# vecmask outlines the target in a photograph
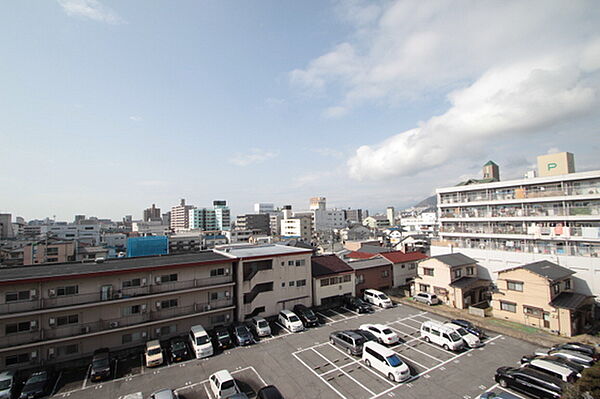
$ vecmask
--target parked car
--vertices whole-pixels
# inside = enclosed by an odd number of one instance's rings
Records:
[[[272,333],[269,323],[263,318],[259,317],[255,317],[250,320],[248,324],[253,331],[257,337],[261,337],[270,336]]]
[[[390,381],[397,382],[401,382],[407,380],[411,377],[410,370],[407,364],[403,362],[396,352],[376,342],[366,342],[363,347],[362,359],[368,367],[372,367],[384,374]]]
[[[298,304],[293,307],[293,311],[299,318],[302,322],[305,328],[312,327],[316,327],[319,325],[319,321],[317,317],[313,311],[304,305]]]
[[[416,294],[413,298],[416,302],[420,302],[429,305],[429,306],[434,305],[439,303],[439,299],[438,298],[435,294],[423,292],[421,292]]]
[[[389,308],[393,307],[393,302],[389,298],[389,297],[382,292],[377,290],[371,289],[365,289],[363,296],[365,301],[382,308]]]
[[[581,365],[561,357],[555,356],[544,356],[529,355],[521,357],[521,364],[526,364],[530,362],[535,359],[544,359],[555,363],[564,365],[570,368],[578,373],[582,373],[585,367]]]
[[[271,385],[262,388],[258,391],[257,395],[257,399],[284,399],[283,395],[280,392],[275,386]]]
[[[224,350],[233,347],[233,341],[229,332],[226,327],[222,326],[218,326],[213,329],[212,333],[212,337],[213,345],[215,349]]]
[[[593,358],[590,357],[582,353],[568,350],[546,350],[543,349],[535,351],[535,355],[542,356],[550,355],[560,357],[578,364],[584,367],[591,367],[594,363]]]
[[[521,397],[510,393],[506,391],[495,392],[491,391],[492,392],[486,392],[480,395],[479,398],[482,399],[521,399]]]
[[[195,325],[190,328],[189,336],[189,340],[191,345],[192,351],[197,359],[203,358],[212,356],[214,353],[214,349],[212,345],[210,337],[202,325]]]
[[[364,337],[350,330],[344,331],[335,331],[331,333],[329,337],[331,345],[336,345],[346,350],[348,354],[356,356],[361,356],[362,354],[363,346],[366,341]]]
[[[448,322],[444,324],[449,327],[459,334],[469,348],[476,348],[481,346],[482,344],[480,340],[476,335],[472,334],[465,329],[453,323]]]
[[[356,333],[364,337],[366,341],[366,342],[371,341],[378,342],[378,338],[374,334],[369,331],[359,329],[355,329],[353,330],[349,330]]]
[[[90,377],[91,381],[99,381],[104,380],[110,378],[111,374],[111,361],[110,350],[107,348],[101,348],[94,351],[92,361],[90,372]]]
[[[237,345],[241,346],[245,346],[250,345],[255,343],[254,337],[248,328],[245,324],[239,324],[232,327],[232,335],[234,340]]]
[[[442,347],[446,350],[450,350],[457,351],[462,349],[464,345],[464,341],[460,335],[447,325],[433,321],[427,321],[422,323],[420,331],[421,337],[427,342],[432,342]]]
[[[51,372],[47,370],[35,371],[37,372],[32,373],[26,381],[21,391],[19,398],[22,399],[31,399],[40,398],[51,394],[52,387],[53,377]]]
[[[570,383],[574,383],[581,375],[567,366],[548,361],[544,359],[534,359],[527,364],[526,364],[521,367],[527,368],[531,368],[542,372],[560,379],[561,381]]]
[[[582,353],[592,358],[596,361],[600,360],[600,353],[597,352],[594,346],[577,342],[568,342],[570,343],[565,343],[553,346],[551,349],[556,350],[568,350]]]
[[[351,311],[355,311],[360,314],[361,313],[369,313],[373,312],[372,306],[368,303],[359,298],[350,296],[345,299],[345,307]]]
[[[304,330],[304,326],[303,324],[296,314],[289,310],[285,309],[279,312],[278,319],[279,323],[285,328],[291,332],[299,332]]]
[[[510,388],[524,393],[533,396],[540,398],[557,399],[561,397],[563,384],[561,380],[536,370],[525,368],[499,367],[496,372],[495,379],[502,388]]]
[[[165,389],[155,392],[150,395],[149,399],[176,399],[177,397],[173,390],[169,389]]]
[[[181,361],[189,359],[189,350],[187,345],[186,340],[179,336],[170,339],[169,344],[168,352],[169,352],[170,359],[172,363]]]
[[[146,367],[155,367],[161,365],[163,362],[163,354],[162,349],[158,340],[153,340],[146,343],[145,358]]]
[[[396,344],[399,340],[399,336],[392,329],[387,326],[380,324],[364,324],[359,327],[359,329],[364,330],[370,332],[376,336],[379,343],[389,345]]]
[[[237,384],[231,375],[228,370],[220,370],[213,374],[209,378],[209,384],[212,392],[217,399],[228,398],[241,392]]]
[[[477,336],[480,340],[481,339],[485,338],[485,334],[482,330],[477,327],[472,323],[466,320],[460,319],[454,319],[449,322],[451,323],[462,327],[470,333]]]
[[[16,389],[15,372],[11,370],[7,370],[9,371],[4,371],[0,373],[0,399],[13,399],[16,395]]]

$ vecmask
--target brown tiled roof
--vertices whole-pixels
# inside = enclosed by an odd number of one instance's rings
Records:
[[[410,262],[425,259],[429,257],[420,252],[411,252],[405,253],[401,251],[395,251],[393,252],[381,253],[380,256],[382,256],[394,263],[399,263]]]
[[[311,259],[312,269],[312,276],[317,277],[341,273],[351,272],[355,269],[352,268],[345,262],[335,255],[330,255],[313,256]]]

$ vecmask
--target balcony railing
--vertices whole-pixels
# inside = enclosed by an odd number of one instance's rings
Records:
[[[459,212],[443,212],[441,216],[443,218],[476,218],[511,217],[543,217],[566,216],[596,215],[600,216],[600,207],[594,206],[590,207],[576,207],[564,208],[560,207],[523,209],[517,208],[491,209],[491,211],[481,210],[472,210],[466,209]]]
[[[483,241],[464,239],[454,239],[446,238],[441,244],[445,246],[452,244],[458,250],[461,248],[468,248],[486,250],[496,250],[512,252],[519,252],[552,255],[579,256],[592,257],[600,257],[600,245],[558,245],[549,243],[544,245],[533,243],[524,243],[518,240],[512,241],[505,241],[487,240]]]
[[[128,298],[182,290],[186,289],[208,287],[233,282],[233,276],[228,275],[226,276],[218,276],[207,278],[148,285],[141,287],[133,287],[114,290],[107,294],[99,292],[37,299],[37,300],[0,304],[0,314],[32,311],[40,309],[45,309],[104,302]]]
[[[456,233],[479,234],[505,234],[528,235],[533,238],[540,237],[549,237],[564,238],[577,237],[593,239],[600,239],[600,227],[580,227],[558,226],[526,226],[528,227],[516,226],[511,227],[505,226],[457,226],[445,225],[440,228],[440,233]]]

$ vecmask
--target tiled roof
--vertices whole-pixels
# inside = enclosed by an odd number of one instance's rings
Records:
[[[381,256],[377,256],[372,258],[368,259],[359,260],[348,262],[348,265],[355,270],[367,269],[377,267],[385,266],[389,266],[394,265],[389,261]]]
[[[454,254],[449,254],[434,256],[430,259],[435,259],[443,263],[452,267],[457,266],[467,265],[477,263],[477,261],[467,256],[460,253],[452,253]]]
[[[381,253],[380,255],[384,257],[390,261],[394,263],[399,263],[410,262],[428,258],[428,256],[423,254],[419,252],[411,252],[405,253],[401,251],[395,251],[393,252]]]
[[[552,281],[557,280],[567,277],[575,273],[575,272],[567,268],[563,267],[551,262],[544,260],[528,264],[521,266],[523,268],[548,279]]]
[[[355,269],[352,268],[345,262],[335,255],[324,255],[320,256],[313,256],[311,259],[312,269],[312,273],[313,277],[317,277],[334,274],[347,272],[351,272]]]
[[[374,245],[362,245],[360,249],[359,248],[357,252],[361,252],[365,253],[376,254],[394,251],[392,249]]]
[[[579,308],[590,296],[585,295],[577,293],[569,292],[561,292],[550,304],[555,307],[567,309],[571,310],[575,310]]]
[[[347,258],[360,259],[368,259],[374,256],[377,256],[377,254],[362,252],[353,251],[345,255]]]

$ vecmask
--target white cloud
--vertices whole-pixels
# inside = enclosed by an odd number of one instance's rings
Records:
[[[323,113],[324,117],[333,119],[342,117],[348,113],[348,109],[346,107],[338,106],[333,106],[335,107],[330,107],[326,109]]]
[[[561,151],[558,148],[554,147],[548,149],[547,154],[555,154],[560,152]]]
[[[254,148],[245,153],[238,153],[229,159],[229,162],[237,166],[248,166],[252,164],[256,164],[264,162],[268,160],[277,156],[279,152],[275,151],[266,150],[264,149]]]
[[[99,22],[103,22],[111,24],[119,24],[124,22],[122,18],[109,8],[103,5],[98,0],[57,0],[67,14],[67,15],[88,18]]]
[[[137,116],[133,115],[129,117],[129,119],[135,122],[139,122],[143,120],[143,118],[139,116]]]

